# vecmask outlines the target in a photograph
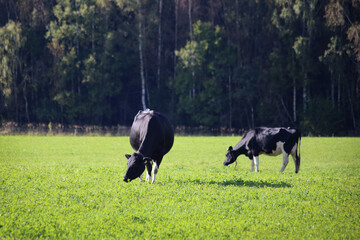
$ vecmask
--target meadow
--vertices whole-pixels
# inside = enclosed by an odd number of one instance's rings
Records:
[[[155,184],[135,180],[130,183],[122,182],[127,166],[124,154],[133,152],[127,137],[14,136],[0,136],[0,239],[271,239],[360,239],[360,138],[302,138],[300,171],[297,175],[291,158],[286,170],[281,174],[282,157],[260,156],[260,173],[250,173],[250,160],[243,156],[238,158],[237,165],[223,166],[227,148],[236,144],[241,137],[184,137],[176,136],[173,148],[165,157],[160,167]]]

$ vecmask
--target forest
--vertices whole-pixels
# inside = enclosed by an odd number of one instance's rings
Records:
[[[34,123],[70,125],[130,126],[135,115],[141,109],[151,108],[165,114],[174,126],[199,127],[210,129],[222,128],[229,132],[259,126],[287,126],[300,128],[303,134],[320,136],[360,136],[360,0],[152,0],[0,0],[0,125],[9,122],[24,124]]]

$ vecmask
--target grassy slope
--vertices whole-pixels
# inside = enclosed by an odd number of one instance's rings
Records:
[[[275,239],[296,238],[314,238],[357,239],[360,235],[360,170],[360,138],[303,138],[301,148],[302,163],[299,175],[294,173],[294,164],[292,160],[283,174],[279,173],[282,162],[281,156],[275,157],[260,156],[260,173],[249,173],[250,161],[243,156],[239,158],[237,166],[223,167],[224,155],[229,145],[236,145],[239,137],[176,137],[174,147],[161,164],[156,184],[141,183],[136,180],[128,184],[121,182],[126,169],[126,162],[124,154],[133,152],[126,137],[44,137],[0,136],[0,238],[104,238],[154,238],[159,239],[182,238],[268,238]]]

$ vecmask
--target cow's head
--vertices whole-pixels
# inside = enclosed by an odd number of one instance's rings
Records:
[[[128,168],[123,179],[125,182],[129,182],[141,176],[145,169],[145,163],[148,159],[141,154],[139,153],[133,153],[132,155],[126,154],[125,156],[128,160]]]
[[[225,155],[226,157],[226,158],[223,164],[226,166],[236,161],[236,157],[234,155],[234,151],[232,147],[233,146],[230,146],[227,151]]]

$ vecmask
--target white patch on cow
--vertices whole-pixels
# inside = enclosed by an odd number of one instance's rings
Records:
[[[155,160],[152,168],[153,179],[152,177],[152,183],[151,181],[152,184],[155,183],[156,176],[158,171],[158,166]]]
[[[254,156],[253,159],[252,163],[253,162],[255,166],[255,171],[258,172],[259,172],[259,156]],[[253,164],[252,166],[252,171],[253,169]]]
[[[296,152],[298,145],[299,144],[295,143],[293,149],[292,147],[291,153],[294,163],[295,167],[296,165]]]
[[[283,165],[280,171],[281,172],[283,172],[285,169],[289,161],[289,156],[284,150],[283,153]]]
[[[254,160],[252,158],[251,163],[251,168],[250,172],[253,172],[254,170]]]
[[[272,153],[266,155],[273,156],[277,156],[284,152],[284,142],[279,141],[279,142],[276,143],[276,147],[275,151],[274,149]]]
[[[148,171],[146,171],[146,181],[150,181],[151,177]]]
[[[295,153],[291,153],[294,163],[295,167],[296,165],[296,154]]]
[[[294,156],[296,152],[298,144],[296,143],[295,143],[291,151],[291,154]]]

